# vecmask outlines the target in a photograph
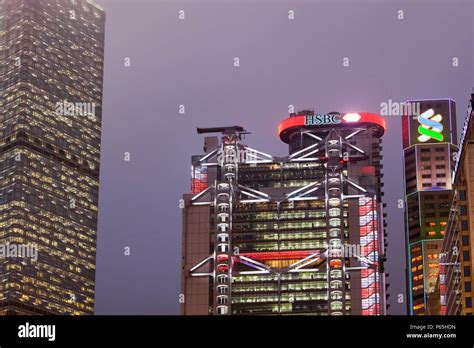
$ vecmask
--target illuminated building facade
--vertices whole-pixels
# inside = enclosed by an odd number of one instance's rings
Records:
[[[449,220],[443,243],[440,261],[440,279],[441,315],[473,315],[472,299],[473,295],[472,288],[472,282],[474,243],[473,235],[474,227],[474,184],[472,180],[474,173],[474,128],[472,124],[474,101],[474,94],[471,94],[471,107],[468,111],[460,141],[452,181],[453,181],[454,197]]]
[[[25,257],[0,258],[0,314],[67,314],[71,315],[92,314],[94,310],[95,269],[101,122],[104,34],[105,15],[103,10],[89,0],[0,0],[0,95],[1,112],[0,117],[0,245],[30,245],[37,249],[37,260]]]
[[[456,141],[456,123],[455,102],[449,98],[440,100],[416,100],[407,102],[408,110],[418,110],[418,113],[405,114],[402,119],[403,142],[404,152],[405,214],[405,225],[407,246],[408,312],[415,315],[439,314],[439,294],[436,290],[439,272],[439,261],[444,233],[447,225],[453,193],[451,184],[452,172],[454,166],[453,155],[457,150]]]
[[[315,114],[310,109],[291,115],[280,124],[278,132],[280,139],[289,145],[289,156],[277,157],[244,145],[241,141],[245,131],[241,126],[199,129],[197,133],[222,133],[221,137],[209,136],[204,139],[204,155],[193,156],[192,172],[199,176],[192,178],[192,193],[183,195],[182,290],[181,313],[187,315],[285,315],[294,314],[317,315],[385,315],[384,230],[381,197],[381,137],[385,130],[385,121],[378,115],[367,113],[341,113]],[[205,167],[206,183],[201,182]],[[199,179],[200,189],[195,189]]]

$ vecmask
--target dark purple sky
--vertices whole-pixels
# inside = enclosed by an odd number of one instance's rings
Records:
[[[98,0],[106,12],[105,78],[97,265],[96,314],[177,314],[180,281],[181,233],[181,212],[177,204],[182,194],[189,191],[191,155],[201,153],[203,137],[196,134],[195,126],[241,125],[252,132],[245,141],[253,147],[275,155],[284,155],[288,150],[277,138],[276,129],[279,122],[287,116],[288,105],[293,104],[298,108],[312,107],[318,112],[380,111],[380,103],[388,100],[401,101],[408,99],[449,97],[457,100],[458,128],[462,126],[473,84],[473,2],[469,0],[367,1],[350,0],[342,1],[254,0],[222,1]],[[384,137],[384,177],[389,229],[389,249],[387,270],[390,274],[391,314],[405,314],[405,304],[396,303],[397,294],[405,292],[403,211],[397,208],[397,200],[402,198],[401,123],[399,117],[387,117],[388,131]],[[186,115],[178,115],[178,104],[185,104]],[[178,12],[185,9],[186,20],[178,21]],[[453,68],[451,62],[453,57],[459,57],[459,67]],[[233,67],[233,57],[240,57],[240,68]],[[295,20],[288,21],[289,9],[295,10]],[[404,10],[404,20],[397,20],[397,10]],[[131,67],[124,67],[124,57],[131,57]],[[124,162],[124,152],[131,152],[131,162]],[[349,57],[350,67],[343,68],[343,57]],[[131,247],[131,256],[124,256],[124,246]]]

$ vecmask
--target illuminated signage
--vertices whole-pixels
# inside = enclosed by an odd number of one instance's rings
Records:
[[[335,124],[339,124],[342,122],[340,113],[329,113],[331,114],[326,114],[306,115],[305,118],[305,125],[316,125]]]
[[[344,121],[349,123],[354,122],[358,122],[361,118],[361,116],[357,113],[348,113],[344,115],[343,118]]]
[[[425,143],[431,139],[434,139],[441,142],[445,139],[442,133],[443,129],[443,124],[441,123],[443,118],[439,113],[435,115],[435,111],[433,109],[429,109],[418,116],[418,121],[420,124],[418,128],[418,133],[420,134],[418,137],[418,141]]]
[[[311,127],[315,126],[336,125],[347,125],[359,123],[360,124],[372,124],[377,132],[376,136],[381,137],[386,129],[386,123],[383,117],[379,116],[380,115],[365,112],[341,114],[337,112],[332,112],[327,114],[305,115],[298,115],[292,116],[284,120],[279,124],[278,131],[281,140],[285,142],[289,141],[288,137],[293,130],[297,130],[303,126],[307,126]]]
[[[403,143],[404,148],[417,144],[432,144],[446,142],[455,144],[456,140],[456,129],[455,120],[456,116],[455,109],[455,102],[450,99],[436,99],[432,100],[417,100],[406,102],[413,104],[419,104],[419,108],[411,107],[411,111],[415,109],[420,112],[405,114],[405,121],[403,121]]]

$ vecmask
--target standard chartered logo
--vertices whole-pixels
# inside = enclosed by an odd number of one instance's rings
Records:
[[[435,114],[434,109],[429,109],[418,116],[418,121],[421,125],[417,128],[419,133],[418,140],[421,142],[425,142],[431,139],[435,139],[439,141],[443,141],[444,137],[442,133],[443,129],[443,125],[441,123],[443,117],[439,114]]]

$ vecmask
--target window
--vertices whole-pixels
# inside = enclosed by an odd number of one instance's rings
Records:
[[[435,160],[444,160],[444,156],[437,156],[436,155]]]
[[[342,299],[343,295],[342,297],[342,292],[340,291],[335,291],[331,293],[331,299],[335,300],[339,300]]]
[[[460,212],[462,216],[466,216],[467,214],[467,210],[465,205],[460,205]]]
[[[223,253],[227,252],[228,248],[228,244],[219,244],[218,247],[218,251],[222,253]]]
[[[464,266],[464,275],[465,277],[469,277],[470,275],[470,267],[468,266]]]
[[[218,299],[218,304],[223,305],[227,303],[227,296],[225,295],[220,295],[222,296],[218,296],[217,301]]]
[[[469,245],[469,237],[467,235],[463,235],[462,238],[462,242],[463,246],[465,246]]]
[[[218,278],[218,282],[222,284],[222,283],[226,283],[228,279],[228,276],[226,275],[219,275]]]
[[[436,165],[436,167],[434,168],[439,169],[445,169],[445,165]]]
[[[471,282],[469,281],[470,282],[465,282],[465,292],[471,292]]]
[[[466,308],[472,308],[472,298],[470,297],[466,297],[465,304],[466,302]]]
[[[218,234],[218,241],[221,242],[227,242],[228,240],[228,234]]]
[[[227,314],[228,312],[228,307],[226,306],[218,306],[217,309],[217,313],[222,315],[223,314]]]
[[[460,192],[459,190],[459,200],[464,201],[466,200],[466,195],[465,190],[461,190]]]
[[[463,261],[468,261],[469,259],[469,251],[463,251]]]
[[[461,229],[465,231],[468,230],[468,224],[467,220],[461,220]]]

